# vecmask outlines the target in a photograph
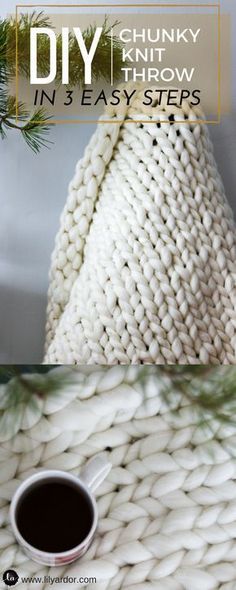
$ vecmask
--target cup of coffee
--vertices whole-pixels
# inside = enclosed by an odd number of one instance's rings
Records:
[[[79,478],[72,474],[57,470],[43,470],[27,478],[17,489],[12,500],[10,510],[10,521],[16,539],[30,559],[44,565],[55,566],[71,563],[85,553],[90,545],[94,536],[98,520],[98,514],[97,505],[93,493],[109,473],[111,466],[103,456],[97,456],[88,462],[81,472]]]

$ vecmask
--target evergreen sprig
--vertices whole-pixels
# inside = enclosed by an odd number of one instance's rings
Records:
[[[171,404],[173,396],[176,392],[179,394],[180,401],[185,400],[195,407],[199,416],[199,424],[209,424],[214,421],[220,424],[232,424],[236,426],[236,367],[227,367],[197,366],[193,367],[189,366],[165,366],[160,369],[160,374],[162,378],[167,377],[166,385],[162,388],[162,396],[167,404]]]
[[[5,405],[9,408],[15,408],[19,405],[25,404],[34,405],[36,400],[46,398],[47,395],[59,392],[64,386],[70,382],[67,373],[63,374],[52,371],[53,366],[38,366],[34,367],[33,365],[27,366],[16,366],[1,366],[0,371],[0,383],[5,384],[5,390],[1,397],[1,401],[0,406],[5,407]]]
[[[31,27],[37,28],[42,27],[48,27],[53,28],[49,18],[42,11],[38,13],[34,11],[31,13],[23,14],[23,13],[18,16],[17,23],[15,18],[11,18],[7,21],[8,25],[7,38],[7,56],[8,66],[12,75],[15,75],[16,57],[16,26],[17,28],[17,34],[18,74],[28,78],[30,74],[30,31]],[[40,36],[38,40],[38,65],[40,74],[46,76],[48,72],[49,54],[49,39],[44,36]]]
[[[49,122],[52,118],[48,116],[43,108],[35,109],[32,114],[21,101],[16,104],[16,98],[9,95],[9,86],[16,73],[16,26],[17,32],[18,74],[27,78],[30,74],[30,27],[48,27],[53,28],[49,18],[42,11],[38,13],[34,11],[30,14],[20,14],[17,21],[14,17],[0,21],[0,134],[2,138],[6,138],[6,132],[13,129],[18,130],[29,146],[37,153],[41,147],[49,147],[51,142],[46,137],[49,131]],[[113,33],[112,29],[118,25],[117,20],[113,25],[109,25],[106,17],[103,24],[102,31],[94,58],[92,75],[94,81],[101,79],[108,81],[110,77],[111,45],[111,34],[113,46],[113,72],[114,80],[118,80],[122,63],[122,42]],[[70,86],[83,85],[84,73],[84,63],[76,39],[70,34],[69,39],[70,61]],[[48,74],[49,54],[49,39],[44,35],[40,35],[38,39],[38,70],[42,78]],[[62,63],[61,58],[62,35],[57,33],[57,83],[60,84]],[[82,34],[88,50],[90,46],[95,32],[95,25],[91,25]]]
[[[8,440],[16,434],[21,426],[22,420],[26,420],[32,426],[38,422],[42,415],[44,406],[48,399],[55,400],[60,391],[71,385],[71,378],[70,371],[65,370],[51,371],[52,367],[42,366],[19,366],[15,365],[10,367],[6,366],[0,367],[0,443]]]
[[[111,38],[112,36],[113,52],[113,76],[115,82],[119,79],[121,68],[124,64],[122,60],[122,43],[113,33],[113,29],[120,23],[116,21],[111,25],[109,25],[107,16],[104,21],[98,47],[93,60],[93,77],[94,81],[101,80],[110,81],[111,53]],[[74,36],[70,36],[69,41],[70,63],[70,86],[83,85],[84,69],[84,65],[81,53],[78,47],[78,43]],[[96,25],[90,25],[83,33],[83,37],[87,51],[90,47],[95,34]],[[60,65],[58,63],[59,75],[59,80],[61,76]],[[59,35],[59,43],[61,42],[61,38]]]
[[[42,146],[49,147],[50,142],[46,136],[49,131],[49,127],[48,123],[50,119],[43,108],[37,108],[31,114],[22,101],[16,102],[16,97],[9,95],[9,86],[15,71],[15,31],[16,23],[11,19],[0,20],[0,135],[3,140],[6,136],[7,131],[12,130],[16,130],[20,132],[22,136],[36,154]],[[37,26],[42,26],[48,21],[37,19],[37,14],[26,20],[25,15],[22,15],[19,24],[19,43],[20,47],[19,58],[19,71],[26,74],[25,67],[26,59],[23,55],[27,45],[24,45],[24,35],[22,39],[22,31],[25,31],[29,38],[29,28],[35,21]]]
[[[59,366],[57,365],[0,365],[0,384],[6,383],[15,377],[23,376],[29,374],[43,374],[47,373],[54,368]]]
[[[160,388],[160,392],[165,403],[171,408],[177,407],[183,403],[189,403],[197,410],[199,417],[199,424],[216,421],[220,424],[236,424],[236,367],[188,366],[178,366],[165,365],[140,368],[138,378],[140,383],[145,383],[152,374]],[[67,383],[69,378],[56,371],[51,372],[53,365],[1,365],[0,370],[0,383],[8,384],[6,390],[6,396],[11,392],[12,403],[17,403],[25,388],[25,394],[29,396],[34,394],[44,397],[53,390],[57,391]],[[28,378],[33,373],[33,380]],[[180,403],[176,403],[176,395]]]
[[[8,93],[0,88],[0,134],[3,140],[6,136],[7,130],[18,130],[29,146],[35,153],[39,152],[41,147],[49,147],[50,142],[46,137],[49,131],[49,126],[47,123],[51,117],[47,116],[45,109],[41,107],[36,109],[31,115],[22,102],[18,101],[17,106],[17,124],[16,121],[16,101],[15,97],[6,95]]]

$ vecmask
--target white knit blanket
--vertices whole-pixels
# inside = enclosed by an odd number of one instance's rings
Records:
[[[218,427],[213,423],[210,429],[198,428],[196,412],[187,404],[180,405],[176,413],[166,406],[160,393],[160,385],[155,375],[155,367],[148,368],[149,375],[144,382],[140,374],[141,367],[119,367],[73,370],[73,382],[57,393],[35,400],[34,408],[18,406],[17,411],[4,396],[5,386],[1,386],[0,449],[0,574],[9,568],[17,571],[20,576],[33,575],[42,576],[49,574],[53,577],[62,575],[96,577],[97,584],[56,584],[52,586],[46,583],[18,585],[19,589],[36,588],[41,590],[82,588],[102,590],[236,590],[236,462],[233,456],[236,442],[235,427]],[[22,480],[40,468],[57,468],[77,474],[88,458],[102,452],[106,453],[113,466],[107,479],[98,490],[99,524],[96,536],[88,552],[81,560],[63,568],[50,568],[38,565],[27,558],[15,542],[9,524],[9,505],[13,492]],[[177,407],[180,401],[177,394],[173,399],[173,407]]]
[[[90,141],[71,181],[51,264],[47,324],[47,351],[45,359],[46,363],[77,364],[165,364],[236,364],[236,256],[235,227],[214,158],[213,149],[206,126],[197,122],[204,116],[186,101],[181,108],[166,106],[164,96],[162,106],[143,107],[141,89],[128,108],[122,103],[119,113],[110,107],[102,120],[113,119],[111,123],[100,123]]]

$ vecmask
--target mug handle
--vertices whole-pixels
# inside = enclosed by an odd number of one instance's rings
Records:
[[[83,483],[88,487],[91,492],[94,492],[97,488],[103,481],[111,470],[112,464],[108,462],[106,458],[101,456],[97,456],[89,460],[85,466],[81,471],[79,476]]]

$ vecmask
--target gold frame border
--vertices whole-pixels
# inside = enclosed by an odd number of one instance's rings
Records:
[[[216,125],[221,123],[221,19],[220,0],[219,2],[214,4],[187,4],[181,3],[177,4],[155,3],[135,4],[131,3],[121,4],[112,4],[112,7],[150,7],[148,8],[155,7],[184,7],[217,8],[218,26],[218,69],[217,92],[218,96],[217,105],[217,120],[200,120],[194,121],[188,120],[178,121],[178,124],[196,124],[196,122],[200,124]],[[57,4],[53,3],[47,4],[36,4],[16,4],[15,10],[16,32],[15,36],[16,48],[15,70],[16,70],[15,82],[16,88],[16,114],[15,112],[16,124],[18,121],[18,110],[19,88],[18,61],[18,8],[46,7],[69,8],[75,7],[80,8],[97,8],[98,4]],[[53,121],[45,121],[46,125],[63,124],[75,124],[108,123],[115,123],[120,124],[120,120],[114,120],[110,119],[106,120],[99,120],[59,119],[53,119]],[[99,7],[107,8],[111,7],[111,4],[99,4]],[[127,119],[125,123],[134,123],[133,119]],[[146,120],[139,120],[139,123],[146,123]],[[167,121],[162,121],[161,124],[169,123]],[[154,123],[156,121],[149,121]]]

